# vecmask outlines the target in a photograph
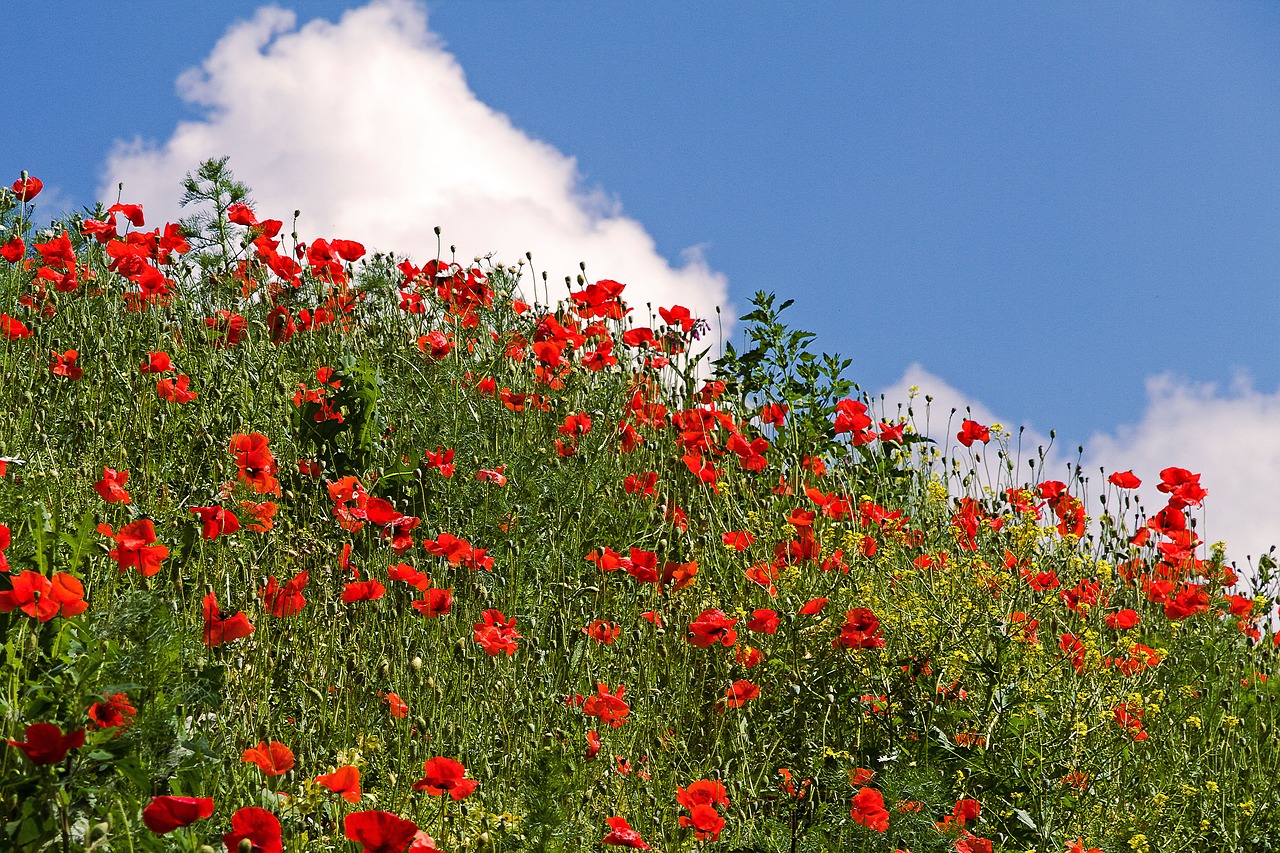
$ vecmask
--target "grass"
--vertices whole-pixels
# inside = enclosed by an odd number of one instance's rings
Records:
[[[17,745],[0,752],[0,846],[28,851],[271,850],[308,850],[473,850],[579,850],[637,843],[617,818],[655,849],[944,851],[1101,849],[1106,851],[1273,850],[1280,835],[1280,783],[1271,765],[1277,715],[1276,646],[1265,632],[1273,602],[1241,594],[1221,549],[1206,549],[1190,527],[1201,500],[1191,471],[1138,472],[1167,482],[1170,505],[1149,518],[1117,482],[1072,472],[1061,483],[999,426],[952,422],[926,436],[926,411],[879,412],[844,375],[848,361],[809,352],[810,334],[787,328],[773,295],[757,294],[741,340],[710,365],[708,326],[670,306],[646,317],[609,280],[568,282],[562,295],[521,265],[368,255],[355,243],[299,238],[244,206],[250,197],[219,160],[207,162],[185,187],[195,215],[177,230],[130,224],[131,209],[87,211],[37,232],[21,186],[0,196],[0,243],[20,239],[0,270],[0,342],[0,521],[8,528],[9,581],[0,581],[3,735]],[[164,825],[155,810],[195,808],[164,797],[209,798],[211,814]],[[441,776],[437,757],[458,761],[476,786]],[[156,387],[181,375],[194,398],[181,403]],[[288,749],[289,763],[249,760],[274,742]],[[343,767],[358,770],[359,794],[328,777]],[[1264,557],[1252,589],[1266,589],[1274,565]],[[103,469],[128,473],[123,500]],[[162,351],[171,371],[139,369]],[[129,538],[149,520],[157,541]]]

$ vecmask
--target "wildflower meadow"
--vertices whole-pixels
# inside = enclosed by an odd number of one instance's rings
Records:
[[[609,270],[537,271],[537,257],[460,259],[445,241],[430,259],[376,254],[341,235],[299,234],[297,214],[258,209],[223,159],[200,164],[183,186],[186,220],[157,224],[127,198],[52,222],[39,220],[41,180],[23,173],[0,193],[0,850],[54,853],[609,850],[1147,853],[1280,850],[1280,685],[1271,554],[1239,567],[1196,531],[1213,487],[1190,470],[1094,471],[1051,466],[1049,448],[1024,446],[1018,433],[913,399],[900,407],[868,397],[847,375],[856,363],[810,351],[811,334],[787,326],[785,298],[760,292],[730,339],[719,317],[696,317],[679,305],[634,305]],[[1141,481],[1158,482],[1164,505],[1143,508],[1133,496]]]

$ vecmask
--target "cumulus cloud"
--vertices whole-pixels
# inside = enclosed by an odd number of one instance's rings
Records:
[[[286,220],[298,208],[302,236],[356,238],[371,248],[424,258],[437,256],[436,225],[442,227],[445,246],[456,244],[460,262],[492,253],[496,261],[514,264],[532,250],[534,269],[548,272],[552,299],[563,295],[564,276],[576,276],[583,261],[590,279],[609,278],[625,282],[631,304],[685,305],[706,318],[728,301],[726,277],[710,269],[696,248],[686,251],[676,266],[660,255],[642,224],[630,218],[601,190],[583,188],[575,159],[517,129],[506,116],[481,103],[468,86],[461,66],[429,29],[424,8],[410,0],[381,0],[345,13],[336,24],[319,19],[298,27],[294,13],[270,6],[230,28],[199,67],[189,70],[177,81],[180,97],[203,111],[202,119],[180,123],[167,141],[118,143],[103,169],[102,198],[114,200],[117,182],[124,181],[126,200],[142,202],[153,219],[177,217],[181,180],[204,159],[229,155],[232,171],[251,188],[260,214]]]
[[[1186,382],[1170,374],[1148,379],[1146,408],[1138,422],[1096,432],[1084,443],[1083,470],[1096,482],[1102,478],[1099,469],[1107,472],[1133,470],[1144,482],[1137,495],[1151,513],[1165,504],[1165,497],[1156,490],[1161,469],[1179,467],[1201,474],[1201,484],[1210,491],[1202,509],[1196,511],[1201,536],[1208,542],[1226,541],[1228,558],[1244,568],[1247,556],[1255,558],[1280,542],[1280,388],[1272,393],[1258,392],[1247,378],[1241,376],[1228,388]],[[956,432],[967,407],[975,420],[985,423],[1000,422],[1015,435],[1022,420],[999,415],[917,364],[912,364],[898,381],[882,392],[885,413],[892,416],[901,402],[904,414],[912,386],[920,389],[911,403],[919,428],[941,443]],[[1067,464],[1075,461],[1074,446],[1069,460],[1055,449],[1046,462],[1048,475],[1066,479]],[[1022,433],[1023,460],[1048,443],[1045,436],[1029,426]],[[925,395],[933,396],[927,431],[923,414]],[[958,410],[949,427],[947,422],[953,407]]]
[[[1158,507],[1164,502],[1154,487],[1159,481],[1159,470],[1175,465],[1201,474],[1201,484],[1210,491],[1204,505],[1201,535],[1208,541],[1227,541],[1229,558],[1242,563],[1247,554],[1255,557],[1280,543],[1280,388],[1271,394],[1257,391],[1246,377],[1240,377],[1225,391],[1213,384],[1188,383],[1167,374],[1147,379],[1147,407],[1138,423],[1094,434],[1086,444],[1088,462],[1112,470],[1132,469],[1144,480],[1143,493],[1145,505]]]

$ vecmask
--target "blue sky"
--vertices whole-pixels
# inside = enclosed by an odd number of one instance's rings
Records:
[[[1162,464],[1213,466],[1214,441],[1280,443],[1267,424],[1280,405],[1280,287],[1280,6],[1267,3],[1052,4],[770,3],[438,2],[426,4],[428,25],[461,67],[475,99],[574,160],[584,188],[598,190],[652,237],[658,254],[679,267],[685,248],[699,246],[708,274],[719,274],[738,309],[760,288],[795,299],[791,322],[819,333],[816,346],[854,358],[853,378],[872,392],[899,384],[911,364],[999,417],[1060,435],[1144,460],[1157,451],[1175,455],[1197,435],[1205,446]],[[96,198],[114,141],[138,138],[162,148],[180,121],[207,118],[208,109],[179,98],[174,82],[183,70],[201,63],[234,22],[253,16],[258,3],[198,4],[175,16],[169,3],[138,2],[129,11],[85,4],[74,12],[28,4],[8,12],[0,46],[26,75],[0,144],[0,170],[28,169],[45,180],[55,203],[82,205]],[[333,21],[357,3],[295,3],[300,24],[317,17]],[[410,80],[399,80],[378,103],[416,97]],[[1280,480],[1280,457],[1272,452],[1263,466]],[[1205,432],[1245,420],[1239,435]],[[1185,420],[1162,434],[1161,420]]]

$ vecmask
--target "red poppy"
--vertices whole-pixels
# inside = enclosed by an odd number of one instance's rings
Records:
[[[730,619],[723,611],[716,609],[705,609],[689,627],[687,635],[688,642],[698,648],[706,649],[715,644],[731,647],[736,640],[737,635],[732,626],[738,622],[737,618]]]
[[[32,176],[28,176],[24,178],[20,178],[14,182],[11,188],[14,194],[20,201],[29,202],[33,200],[41,191],[43,187],[43,182],[37,178]]]
[[[776,634],[780,623],[778,614],[773,609],[758,609],[753,611],[752,618],[746,623],[746,627],[754,632],[772,635]]]
[[[1108,627],[1114,630],[1127,630],[1136,626],[1140,622],[1140,617],[1136,611],[1126,608],[1114,613],[1108,614],[1105,618],[1105,622]]]
[[[11,264],[17,263],[25,254],[25,245],[23,241],[20,237],[15,236],[1,246],[0,244],[0,257]]]
[[[52,578],[46,578],[37,571],[25,570],[16,576],[8,576],[12,588],[0,592],[0,612],[9,612],[18,609],[41,622],[48,622],[60,613],[64,618],[78,615],[86,610],[88,605],[83,599],[84,589],[80,580],[65,572],[56,572]],[[0,546],[6,545],[8,532],[6,527],[0,542]],[[8,565],[1,553],[0,564]]]
[[[961,430],[957,434],[958,441],[966,447],[971,447],[975,441],[989,443],[991,439],[989,428],[973,420],[966,419],[962,423]]]
[[[139,364],[139,370],[144,374],[150,374],[167,373],[173,369],[172,363],[169,355],[161,350],[154,352],[148,352],[148,359]]]
[[[244,317],[227,309],[220,309],[215,317],[205,318],[204,323],[206,327],[217,332],[215,336],[211,338],[211,345],[216,349],[235,346],[245,339],[247,331],[247,323]]]
[[[486,481],[491,482],[499,486],[504,486],[507,482],[507,477],[502,473],[505,469],[505,466],[499,466],[495,469],[482,469],[476,472],[476,479],[479,481]]]
[[[402,853],[419,831],[416,824],[385,811],[372,810],[352,813],[345,816],[343,823],[345,837],[362,845],[362,853]]]
[[[155,796],[142,811],[143,824],[153,833],[163,835],[181,827],[187,826],[198,820],[210,817],[213,813],[215,805],[213,798],[204,798],[169,796]]]
[[[587,745],[587,751],[583,759],[590,760],[595,759],[602,747],[601,739],[598,731],[592,730],[586,735]]]
[[[726,547],[730,547],[739,552],[746,550],[755,541],[755,537],[749,532],[745,531],[733,531],[722,534],[722,541]]]
[[[856,608],[846,612],[846,621],[841,627],[840,634],[833,643],[834,648],[868,649],[884,647],[885,641],[879,632],[879,619],[869,608]]]
[[[456,801],[460,801],[474,791],[478,784],[476,781],[464,778],[466,770],[460,762],[443,756],[437,756],[424,763],[424,777],[413,784],[414,790],[425,790],[430,796],[439,796],[446,793]]]
[[[219,506],[189,508],[189,512],[197,515],[202,523],[202,538],[215,541],[219,536],[232,534],[240,530],[240,524],[233,512]]]
[[[283,775],[294,767],[295,759],[291,750],[285,744],[275,741],[263,741],[256,747],[245,750],[242,756],[242,763],[254,763],[262,770],[264,774],[270,777]]]
[[[834,422],[834,433],[838,435],[848,433],[862,434],[874,423],[867,413],[867,408],[864,403],[850,399],[845,399],[836,404],[836,416]]]
[[[436,452],[429,451],[425,451],[425,456],[428,466],[440,471],[441,475],[447,478],[452,477],[454,470],[454,466],[452,462],[454,455],[454,450],[438,447]]]
[[[858,823],[878,832],[887,832],[889,815],[885,807],[882,793],[873,788],[863,787],[854,797],[852,802],[851,817]]]
[[[169,556],[168,548],[157,542],[153,524],[150,519],[143,518],[130,523],[121,528],[118,533],[113,533],[109,525],[99,524],[98,532],[115,540],[117,547],[110,551],[109,555],[116,560],[121,571],[125,571],[129,568],[137,568],[144,577],[151,577],[160,571],[162,561]]]
[[[625,684],[619,684],[615,692],[611,694],[606,683],[597,683],[597,692],[584,700],[582,709],[585,716],[596,717],[613,728],[619,728],[626,722],[630,712],[630,707],[622,698],[625,692]]]
[[[747,702],[759,698],[760,690],[758,686],[748,680],[738,680],[726,689],[724,704],[730,708],[740,708]]]
[[[127,694],[123,692],[118,692],[109,696],[105,701],[95,702],[88,709],[88,716],[100,729],[113,728],[118,729],[117,735],[132,724],[137,714],[136,708],[132,705]]]
[[[392,717],[398,719],[404,718],[408,712],[408,706],[397,693],[392,692],[386,694],[382,698],[389,706],[389,710]]]
[[[282,618],[297,615],[305,606],[306,600],[301,591],[309,579],[309,573],[305,570],[300,572],[287,583],[280,585],[274,575],[269,577],[267,583],[261,591],[263,603],[275,617]]]
[[[761,651],[751,646],[743,645],[735,648],[734,661],[745,668],[751,668],[757,665],[764,659]]]
[[[189,390],[190,379],[187,375],[181,374],[173,378],[159,380],[156,385],[157,395],[161,399],[183,405],[196,399],[198,394]]]
[[[686,827],[692,827],[695,831],[695,836],[698,840],[707,841],[717,841],[726,821],[719,814],[713,806],[700,804],[691,807],[690,816],[680,816],[679,825]]]
[[[1133,489],[1137,488],[1141,485],[1141,481],[1131,470],[1126,472],[1116,472],[1111,474],[1108,478],[1108,482],[1122,489]]]
[[[274,475],[278,471],[276,461],[268,446],[268,439],[263,434],[255,433],[233,435],[230,445],[230,452],[234,455],[241,481],[250,486],[258,494],[271,493],[278,496],[280,492],[279,484]]]
[[[385,586],[374,578],[366,581],[351,582],[345,585],[341,598],[344,603],[353,603],[359,601],[374,601],[383,597],[385,593]]]
[[[314,782],[325,787],[331,791],[340,795],[346,801],[352,803],[358,803],[362,795],[359,770],[356,766],[346,765],[336,769],[333,773],[316,777]]]
[[[104,466],[102,477],[93,487],[103,500],[109,503],[129,503],[131,499],[129,494],[124,487],[130,477],[127,470],[118,471]]]
[[[650,847],[635,830],[631,828],[626,820],[621,816],[607,817],[606,822],[610,828],[610,832],[599,842],[608,845],[639,849],[649,849]]]
[[[255,532],[268,532],[274,525],[273,519],[278,509],[277,505],[272,501],[258,502],[243,500],[239,504],[254,520],[244,525],[245,529]]]
[[[367,500],[364,510],[364,518],[371,524],[379,528],[382,538],[390,539],[392,550],[399,555],[413,547],[412,531],[420,524],[420,518],[402,515],[387,499],[372,497]]]
[[[609,645],[616,641],[620,635],[621,627],[617,624],[606,620],[596,619],[581,630],[589,637],[602,645]]]
[[[1200,484],[1200,474],[1194,474],[1186,469],[1174,467],[1163,469],[1160,473],[1161,481],[1156,490],[1170,495],[1169,504],[1178,509],[1188,506],[1199,506],[1205,497],[1209,494]]]
[[[483,621],[474,625],[474,638],[491,657],[504,652],[510,657],[518,648],[516,641],[521,635],[515,631],[516,620],[513,616],[509,621],[501,611],[494,609],[487,609],[482,612]]]
[[[73,381],[81,379],[83,375],[83,369],[77,366],[78,352],[74,350],[68,350],[61,354],[54,351],[52,355],[52,361],[50,365],[50,370],[53,375],[60,376]]]
[[[249,840],[248,853],[283,853],[280,823],[274,815],[264,809],[256,807],[245,807],[234,813],[231,820],[232,831],[223,835],[223,841],[229,851],[243,851],[242,841]]]
[[[72,749],[77,749],[83,746],[85,741],[85,730],[81,728],[64,734],[59,726],[51,723],[36,723],[26,727],[25,731],[26,741],[7,740],[8,744],[22,750],[35,765],[55,764],[64,760]]]
[[[32,336],[32,331],[19,320],[6,314],[0,313],[0,334],[9,339],[14,340],[22,338],[28,338]]]
[[[824,609],[829,600],[828,598],[822,597],[811,599],[798,611],[798,615],[817,615]]]
[[[992,841],[974,836],[967,833],[956,841],[955,849],[957,853],[992,853],[993,849],[993,845]]]
[[[213,647],[245,637],[252,633],[254,629],[243,612],[237,612],[231,616],[224,616],[216,602],[216,595],[210,591],[203,599],[203,614],[205,622],[202,639],[205,645]]]

